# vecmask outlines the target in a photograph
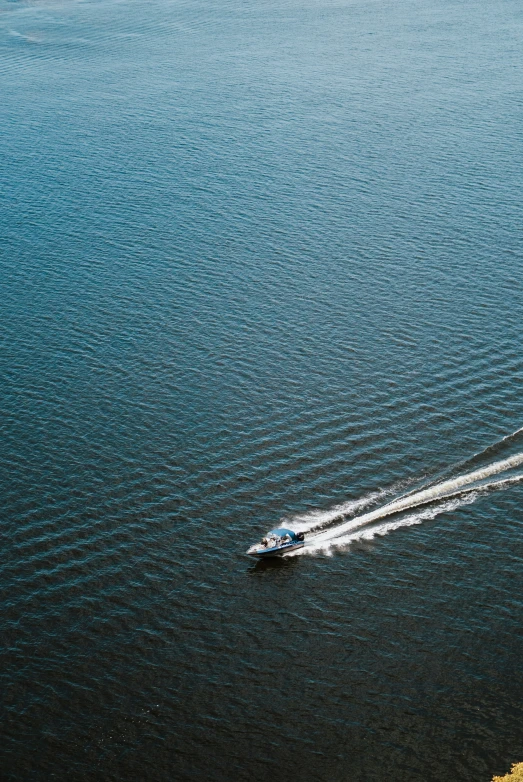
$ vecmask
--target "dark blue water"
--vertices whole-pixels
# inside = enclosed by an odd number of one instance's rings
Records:
[[[523,757],[523,510],[523,486],[517,482],[426,506],[347,540],[269,565],[252,563],[243,553],[265,530],[280,523],[335,526],[365,506],[376,507],[493,444],[473,467],[523,451],[523,435],[499,441],[523,426],[522,43],[523,9],[516,0],[339,0],[188,2],[173,0],[0,2],[0,159],[1,641],[1,774],[7,780],[147,780],[379,782],[486,782]]]

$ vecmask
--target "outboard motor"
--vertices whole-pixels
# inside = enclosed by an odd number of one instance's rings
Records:
[[[303,532],[300,532],[296,533],[296,539],[299,541],[304,541],[304,537],[305,537]]]

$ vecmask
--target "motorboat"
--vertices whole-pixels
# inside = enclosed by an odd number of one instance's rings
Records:
[[[260,542],[253,545],[246,552],[248,555],[260,558],[266,558],[280,556],[297,549],[301,548],[305,545],[303,532],[295,532],[289,529],[283,528],[276,528],[267,533],[265,537]]]

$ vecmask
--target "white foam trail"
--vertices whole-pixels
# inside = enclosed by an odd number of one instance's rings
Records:
[[[523,464],[523,452],[494,463],[488,466],[443,482],[424,490],[419,491],[393,501],[382,507],[339,525],[315,536],[314,541],[327,540],[337,537],[353,528],[355,524],[362,526],[387,516],[463,492],[466,487],[475,488],[485,488],[476,486],[470,487],[470,484],[476,484],[488,477],[508,470]]]
[[[356,512],[365,508],[390,494],[390,491],[380,490],[372,493],[364,497],[357,500],[348,501],[335,506],[327,510],[314,510],[302,515],[282,519],[284,526],[289,526],[296,532],[307,532],[324,527],[324,526],[349,515],[353,516]]]
[[[496,442],[487,446],[473,455],[457,462],[444,470],[438,475],[433,478],[426,484],[425,488],[433,487],[441,482],[446,475],[473,463],[493,452],[499,452],[503,445],[515,439],[519,435],[523,433],[523,426],[512,433],[507,435]],[[416,492],[415,490],[403,496],[407,496]]]
[[[296,532],[313,532],[344,518],[348,516],[353,517],[359,511],[392,494],[396,494],[414,481],[411,479],[394,485],[386,489],[380,489],[358,499],[345,502],[326,510],[314,510],[307,513],[289,517],[282,517],[280,526],[289,526]],[[484,470],[469,473],[461,478],[442,481],[445,473],[465,466],[493,451],[499,449],[502,445],[523,433],[523,426],[494,444],[488,446],[481,451],[445,470],[439,478],[434,478],[427,484],[425,489],[415,489],[404,494],[395,501],[410,499],[413,503],[412,507],[431,500],[420,500],[419,497],[422,491],[441,489],[448,483],[464,479],[467,483],[471,482],[471,476]],[[484,469],[489,470],[493,468],[495,472],[502,471],[510,467],[499,467],[505,462],[498,462]],[[385,509],[390,506],[387,505],[379,509],[380,517]],[[488,472],[484,477],[494,473]],[[387,512],[394,513],[395,509]]]
[[[343,519],[347,516],[353,517],[355,513],[393,494],[396,494],[408,485],[405,480],[386,489],[380,489],[370,493],[359,499],[349,501],[336,505],[329,509],[325,510],[313,510],[306,513],[290,517],[283,517],[281,520],[281,526],[289,526],[294,532],[310,532],[321,529],[332,522]]]
[[[382,536],[400,528],[419,524],[428,519],[432,519],[442,513],[452,511],[463,505],[469,504],[475,501],[477,497],[489,491],[505,488],[512,484],[523,481],[523,473],[476,486],[463,487],[456,489],[453,495],[446,495],[436,507],[425,508],[417,512],[399,519],[383,521],[375,525],[370,524],[364,520],[369,514],[354,519],[329,531],[333,536],[328,538],[325,534],[315,536],[306,543],[305,547],[289,554],[285,557],[322,554],[331,555],[334,548],[344,548],[357,541],[364,540],[369,540],[377,536]],[[340,533],[340,526],[344,528],[344,532]]]
[[[465,496],[448,500],[437,507],[427,508],[397,520],[387,520],[377,525],[360,527],[351,532],[329,540],[315,541],[303,548],[286,556],[312,555],[321,554],[331,556],[334,549],[345,548],[356,542],[364,540],[370,540],[376,537],[386,535],[399,528],[413,526],[434,518],[441,513],[449,512],[463,505],[474,502],[479,492],[471,492]]]

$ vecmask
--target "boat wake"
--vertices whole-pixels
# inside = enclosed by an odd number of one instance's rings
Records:
[[[287,556],[296,556],[318,553],[331,553],[336,548],[345,547],[356,541],[367,540],[386,534],[396,529],[417,524],[475,501],[479,496],[523,481],[523,473],[515,473],[515,469],[523,465],[523,453],[519,452],[509,457],[451,478],[432,480],[423,487],[405,493],[389,502],[361,515],[354,515],[393,494],[397,495],[399,487],[374,492],[358,500],[339,504],[328,510],[311,512],[286,521],[295,530],[309,533],[304,548]],[[454,467],[469,467],[477,464],[480,459],[498,453],[501,446],[522,433],[523,428]],[[503,476],[491,481],[492,476]]]
[[[291,526],[294,531],[305,533],[320,530],[330,525],[334,522],[345,518],[349,516],[352,517],[358,512],[373,505],[391,495],[397,493],[397,487],[389,490],[377,490],[361,498],[336,505],[329,509],[325,510],[313,510],[306,514],[294,516],[290,518],[285,518],[281,521]]]

